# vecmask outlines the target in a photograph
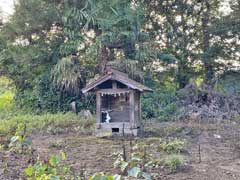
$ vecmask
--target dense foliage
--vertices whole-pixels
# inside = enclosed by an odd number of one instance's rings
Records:
[[[127,0],[105,0],[101,1],[91,0],[76,1],[72,0],[18,0],[15,5],[13,13],[5,23],[0,23],[0,73],[12,81],[16,89],[15,100],[15,106],[37,113],[46,112],[68,111],[70,102],[77,101],[78,110],[85,109],[94,109],[94,96],[85,97],[80,91],[91,78],[103,73],[108,64],[127,73],[130,77],[153,88],[156,92],[143,96],[143,113],[145,118],[157,117],[163,120],[174,119],[178,113],[176,107],[176,91],[190,83],[203,83],[210,87],[238,93],[239,87],[229,91],[228,85],[222,85],[225,80],[229,78],[228,73],[234,70],[238,73],[239,61],[239,30],[240,26],[239,9],[239,1],[234,0],[224,5],[221,0],[205,0],[201,1],[193,0],[145,0],[141,1]],[[0,98],[7,96],[11,99],[11,95],[7,94],[1,95],[2,90],[0,88]],[[222,8],[228,8],[228,11],[223,11]]]

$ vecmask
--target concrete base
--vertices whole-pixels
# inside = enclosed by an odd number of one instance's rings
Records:
[[[97,124],[96,131],[96,136],[98,137],[115,136],[113,135],[119,136],[123,136],[123,132],[125,136],[137,136],[143,132],[143,127],[135,128],[131,128],[131,127],[130,123],[100,123],[102,124]],[[124,127],[124,131],[123,129]]]

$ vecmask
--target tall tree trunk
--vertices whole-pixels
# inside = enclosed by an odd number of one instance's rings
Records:
[[[187,67],[185,62],[183,61],[185,60],[179,59],[178,66],[177,78],[178,84],[180,89],[184,88],[188,83],[189,81],[189,79],[187,75],[186,70],[188,67]]]
[[[208,28],[209,21],[209,17],[210,5],[208,1],[209,0],[205,0],[204,2],[206,7],[205,12],[204,11],[202,21],[203,39],[203,60],[205,72],[205,82],[209,87],[212,83],[212,80],[214,76],[213,63],[209,56],[209,50],[210,46],[209,41],[210,38],[209,33],[209,26]]]
[[[106,69],[106,66],[108,61],[108,57],[109,55],[107,47],[105,45],[101,45],[100,49],[99,47],[98,58],[98,70],[100,74],[104,74]]]
[[[182,52],[179,59],[178,68],[179,78],[178,83],[179,81],[179,87],[180,89],[185,87],[189,82],[188,68],[187,55],[187,39],[185,35],[184,35],[180,38],[182,38],[181,45],[183,48],[182,47]],[[183,32],[185,32],[187,31],[186,26],[186,21],[184,16],[185,12],[184,8],[186,4],[186,0],[185,0],[181,2],[182,9],[181,10],[181,25]]]

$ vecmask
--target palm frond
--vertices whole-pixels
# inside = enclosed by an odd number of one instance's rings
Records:
[[[80,91],[82,79],[82,74],[80,65],[77,59],[73,57],[69,56],[71,57],[66,57],[61,59],[54,67],[52,70],[52,78],[53,82],[60,90],[65,91],[71,91],[77,93],[81,92]]]

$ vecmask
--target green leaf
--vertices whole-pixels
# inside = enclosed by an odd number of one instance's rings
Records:
[[[66,174],[70,172],[70,166],[64,166],[63,169],[64,174]]]
[[[131,160],[140,161],[142,160],[141,156],[138,154],[133,154],[132,158],[131,159]]]
[[[56,155],[52,155],[50,158],[49,162],[51,166],[55,167],[60,161],[60,157]]]
[[[60,152],[61,158],[62,160],[66,160],[67,156],[66,158],[66,153],[62,151]]]
[[[144,166],[145,167],[150,167],[154,166],[154,162],[152,161],[147,162]]]
[[[52,176],[51,175],[50,180],[59,180],[61,179],[57,176]]]
[[[23,142],[24,145],[28,145],[28,146],[32,145],[32,140],[30,139],[24,139]]]
[[[111,176],[106,176],[102,174],[95,174],[94,176],[88,179],[89,180],[113,180],[115,179]]]
[[[25,169],[25,174],[29,177],[30,177],[34,174],[33,173],[34,170],[32,166],[30,166]]]
[[[24,139],[24,137],[22,136],[18,136],[18,141],[23,141]]]
[[[114,166],[115,168],[119,166],[121,163],[121,161],[118,157],[114,163]]]
[[[151,175],[148,173],[143,172],[142,174],[142,178],[143,177],[147,180],[151,180]]]
[[[55,168],[51,168],[50,171],[52,175],[56,175],[57,173],[57,169]]]
[[[107,180],[114,180],[113,177],[114,176],[106,176],[107,178]]]
[[[113,176],[113,180],[121,180],[121,178],[122,180],[121,175],[116,174]]]
[[[13,136],[11,139],[11,143],[12,143],[16,142],[19,138],[19,136]]]
[[[12,147],[14,144],[15,143],[18,141],[19,137],[20,136],[13,136],[10,141],[9,147]]]
[[[122,163],[121,161],[121,166],[120,167],[122,172],[125,171],[125,170],[128,165],[128,163],[123,161]]]
[[[110,7],[112,11],[113,13],[114,11],[114,14],[118,16],[118,12],[112,7]]]
[[[41,163],[36,163],[38,164],[34,165],[36,172],[40,175],[46,174],[45,173],[46,169],[47,171],[47,166],[46,165]]]
[[[128,176],[133,177],[137,177],[138,175],[141,171],[142,170],[138,167],[134,167],[129,170],[128,171]]]

